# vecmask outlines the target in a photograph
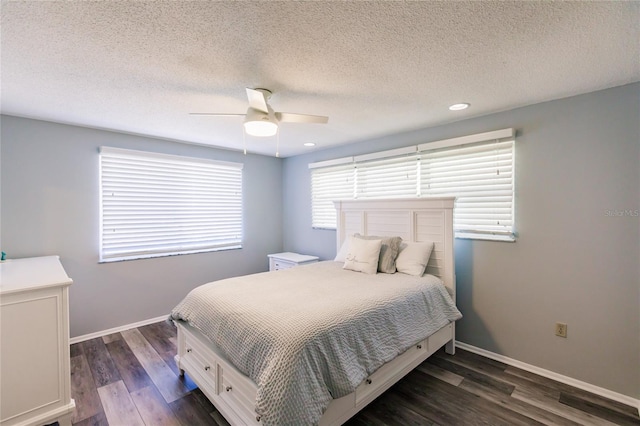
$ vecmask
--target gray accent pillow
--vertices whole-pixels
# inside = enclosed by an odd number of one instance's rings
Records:
[[[382,243],[379,256],[378,267],[377,271],[391,274],[396,272],[396,259],[399,253],[399,248],[402,241],[402,237],[363,236],[357,233],[353,235],[356,238],[368,240],[382,240]]]

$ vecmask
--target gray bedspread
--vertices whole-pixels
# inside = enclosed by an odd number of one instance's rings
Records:
[[[369,275],[342,269],[342,262],[321,262],[285,270],[233,278],[205,284],[191,291],[171,313],[173,319],[185,321],[202,332],[222,350],[229,361],[257,384],[256,410],[265,425],[316,425],[332,398],[338,398],[353,392],[362,381],[384,364],[447,324],[462,317],[442,283],[434,276],[415,277],[399,273]]]

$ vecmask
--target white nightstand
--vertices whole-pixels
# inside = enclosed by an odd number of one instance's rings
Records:
[[[313,263],[317,262],[320,259],[316,256],[304,255],[296,253],[288,252],[282,252],[284,253],[269,254],[269,270],[273,271],[291,268],[296,266]]]

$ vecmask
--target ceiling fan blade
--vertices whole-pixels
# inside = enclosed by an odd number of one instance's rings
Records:
[[[250,107],[268,114],[267,100],[263,91],[247,88],[246,89]]]
[[[275,115],[277,120],[281,122],[309,123],[313,123],[324,124],[328,123],[328,117],[324,116],[311,115],[303,114],[290,113],[280,112],[276,112]]]
[[[211,113],[201,112],[203,113],[191,112],[193,113],[189,113],[189,115],[212,116],[237,116],[242,117],[246,115],[244,114],[237,114],[217,113]]]

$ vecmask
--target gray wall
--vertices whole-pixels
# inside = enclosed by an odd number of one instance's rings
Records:
[[[456,265],[459,307],[465,316],[458,324],[458,340],[640,399],[640,222],[639,217],[606,215],[610,212],[640,209],[640,83],[435,127],[396,135],[283,160],[90,129],[5,116],[1,117],[0,178],[1,248],[14,258],[58,254],[75,284],[71,288],[71,336],[77,336],[166,314],[190,289],[206,281],[267,270],[266,254],[284,249],[332,258],[335,254],[335,232],[311,229],[308,163],[509,127],[517,128],[516,221],[520,239],[515,243],[456,240]],[[98,264],[98,147],[102,145],[244,162],[245,246],[240,250],[103,264]],[[555,321],[568,322],[568,339],[553,336]]]
[[[173,142],[7,116],[2,116],[1,127],[1,219],[2,249],[12,258],[57,254],[74,282],[70,291],[70,320],[72,337],[99,331],[167,314],[191,289],[208,281],[268,270],[267,253],[282,251],[282,218],[281,159],[240,153]],[[243,162],[244,244],[243,249],[171,257],[98,264],[99,231],[98,166],[98,149],[101,145],[239,162]]]
[[[457,303],[464,316],[457,329],[460,341],[636,398],[640,397],[640,219],[633,216],[613,216],[614,211],[640,210],[640,84],[633,84],[556,101],[549,102],[427,129],[400,134],[286,159],[283,166],[284,190],[284,250],[313,254],[328,260],[335,255],[335,231],[311,229],[309,162],[371,152],[509,127],[517,128],[516,151],[516,224],[519,236],[516,243],[456,240]],[[568,339],[553,335],[556,321],[568,323]]]

